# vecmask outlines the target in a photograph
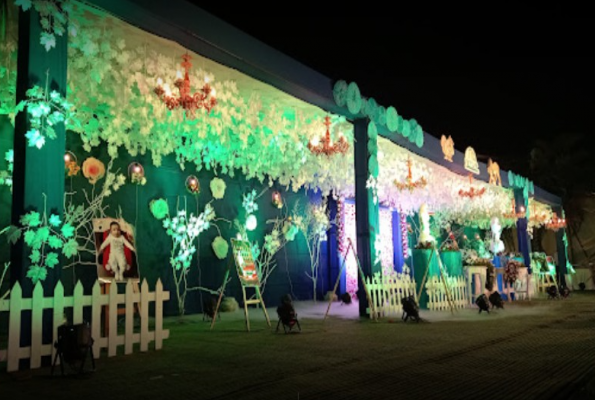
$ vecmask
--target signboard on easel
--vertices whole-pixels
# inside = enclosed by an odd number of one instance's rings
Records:
[[[232,251],[239,279],[243,286],[260,286],[260,282],[258,274],[251,250],[251,246],[249,242],[243,240],[231,239]]]

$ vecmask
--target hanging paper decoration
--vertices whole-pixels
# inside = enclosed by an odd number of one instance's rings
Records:
[[[169,214],[169,208],[166,200],[162,199],[155,199],[157,200],[152,200],[149,205],[151,213],[156,219],[161,220],[165,219]]]
[[[76,156],[72,152],[68,151],[67,151],[64,156],[65,167],[65,171],[68,177],[72,177],[78,175],[80,168],[78,164]]]
[[[199,181],[197,177],[193,175],[189,175],[191,176],[188,176],[185,182],[185,185],[188,192],[192,194],[197,195],[200,193],[200,185]]]
[[[442,135],[441,140],[441,145],[444,156],[444,159],[450,162],[453,162],[453,157],[455,153],[454,144],[454,142],[451,136],[449,135],[447,139],[445,135]]]
[[[273,191],[272,196],[272,204],[276,207],[280,209],[283,207],[283,203],[281,195],[279,191]]]
[[[97,181],[103,178],[105,174],[105,165],[99,160],[93,157],[89,157],[84,161],[82,166],[83,174],[89,181],[93,185],[97,183]]]
[[[212,244],[212,248],[217,258],[222,260],[226,258],[228,253],[229,246],[227,242],[223,237],[219,236],[218,236],[213,240]]]
[[[145,175],[144,169],[142,165],[138,162],[134,162],[129,165],[128,170],[128,174],[131,181],[131,183],[139,185],[145,185],[147,181]]]
[[[475,150],[471,147],[468,147],[465,152],[464,165],[465,169],[475,174],[479,174],[479,167],[477,159]]]
[[[222,179],[218,178],[213,178],[210,183],[210,188],[212,195],[214,199],[223,199],[226,189],[226,185],[224,181]]]

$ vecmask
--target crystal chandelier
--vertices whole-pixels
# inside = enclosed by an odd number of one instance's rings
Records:
[[[329,156],[333,155],[337,153],[346,153],[349,148],[349,145],[346,139],[342,133],[339,133],[339,140],[335,143],[333,143],[330,135],[330,131],[331,121],[329,116],[326,115],[324,124],[326,127],[326,131],[325,135],[321,138],[316,137],[312,138],[308,144],[308,148],[312,153],[317,155],[322,154]]]
[[[471,199],[482,196],[485,194],[486,188],[484,187],[480,189],[477,188],[472,186],[473,180],[473,176],[471,173],[469,174],[470,188],[467,190],[460,189],[459,192],[459,196],[463,197],[467,197]]]
[[[186,117],[190,119],[194,119],[196,110],[204,108],[209,114],[217,103],[215,90],[209,84],[208,78],[205,78],[205,83],[199,91],[192,94],[190,87],[189,71],[192,66],[190,54],[186,53],[182,57],[181,65],[184,69],[184,76],[179,69],[174,85],[179,91],[179,96],[175,96],[172,92],[168,83],[164,84],[160,77],[157,81],[157,87],[153,90],[165,104],[170,111],[180,107],[184,109]]]
[[[427,185],[427,181],[425,177],[421,177],[421,178],[413,182],[411,166],[412,168],[412,162],[410,158],[408,158],[407,163],[408,170],[408,174],[405,182],[397,181],[399,180],[394,180],[395,186],[401,191],[405,189],[409,190],[410,192],[416,189],[425,187]]]
[[[555,231],[557,231],[566,227],[566,220],[563,218],[559,218],[555,212],[554,211],[552,218],[545,224],[546,228]]]

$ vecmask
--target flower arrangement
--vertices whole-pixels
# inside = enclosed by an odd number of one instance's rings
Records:
[[[414,248],[417,250],[429,250],[434,248],[435,244],[434,242],[418,242],[415,246]]]
[[[450,242],[445,242],[441,248],[441,252],[456,252],[460,251],[459,247],[455,244],[457,243],[452,242],[448,241]]]
[[[82,166],[83,176],[88,179],[90,184],[95,185],[98,180],[102,179],[105,175],[105,165],[99,160],[93,157],[89,157],[84,161]]]

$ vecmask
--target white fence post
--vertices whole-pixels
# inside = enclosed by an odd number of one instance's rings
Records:
[[[0,342],[0,361],[7,361],[7,372],[19,371],[20,359],[30,359],[30,368],[40,368],[43,356],[55,356],[55,350],[52,344],[43,344],[43,315],[45,308],[53,311],[52,326],[53,342],[57,341],[57,329],[64,321],[64,311],[68,308],[73,308],[73,324],[82,323],[84,307],[91,307],[92,330],[94,358],[100,358],[101,349],[107,348],[109,357],[116,356],[118,346],[124,345],[125,354],[132,354],[135,343],[141,343],[141,351],[147,351],[150,342],[155,341],[155,349],[160,350],[163,345],[163,340],[169,338],[169,331],[163,329],[163,302],[169,300],[170,294],[164,290],[161,281],[157,282],[155,293],[149,292],[148,285],[144,280],[141,293],[136,293],[131,284],[127,284],[125,294],[120,295],[114,282],[107,284],[112,286],[109,295],[101,293],[100,283],[95,281],[91,296],[85,296],[80,281],[75,287],[73,296],[65,298],[63,285],[58,281],[52,297],[44,297],[43,285],[39,283],[34,288],[32,297],[23,299],[21,285],[17,282],[12,288],[9,299],[0,300],[0,312],[9,312],[8,346],[4,350]],[[27,347],[20,347],[23,311],[31,311],[31,345]],[[124,304],[126,313],[126,335],[122,337],[117,335],[118,304]],[[102,337],[102,312],[105,305],[109,305],[109,337]],[[134,334],[133,323],[133,314],[136,302],[141,310],[141,334]],[[149,332],[149,304],[155,301],[155,332]]]
[[[148,316],[149,300],[148,285],[146,279],[141,283],[140,304],[141,323],[140,344],[140,351],[144,352],[148,351],[149,335],[149,325]]]

